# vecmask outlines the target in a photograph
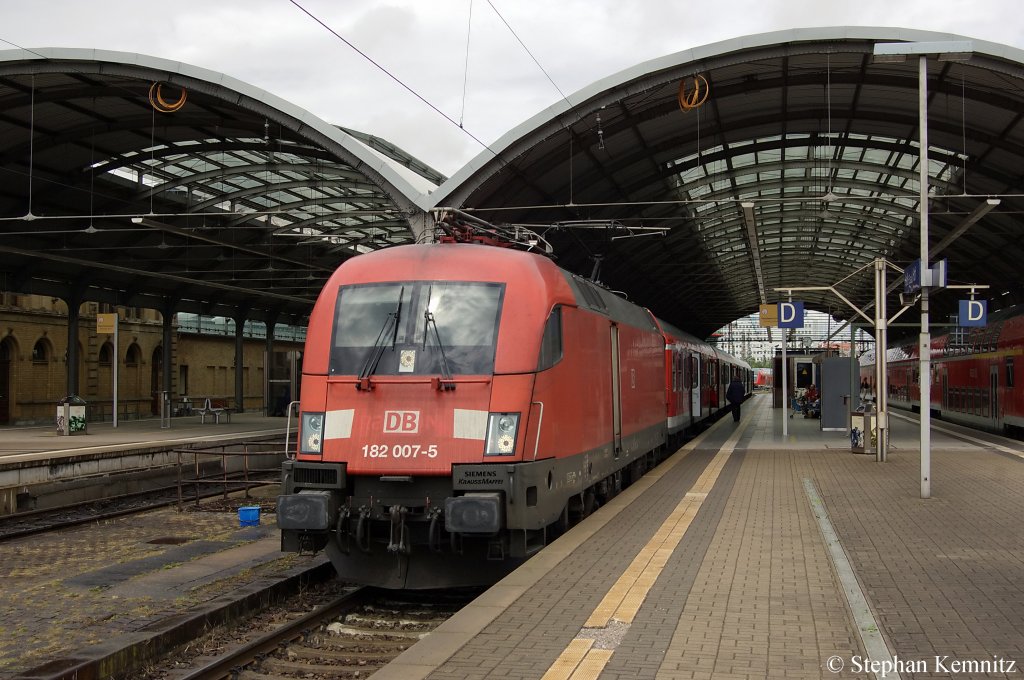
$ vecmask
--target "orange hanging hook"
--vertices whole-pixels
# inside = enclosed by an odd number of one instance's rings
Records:
[[[680,81],[678,96],[678,102],[681,109],[685,112],[700,106],[705,102],[709,94],[710,88],[708,82],[704,76],[700,74],[695,74],[693,78],[693,91],[688,94],[687,89],[688,80],[684,80]],[[701,85],[703,82],[703,90]]]
[[[175,102],[169,102],[162,97],[162,90],[163,82],[157,81],[152,84],[149,90],[149,100],[154,109],[163,113],[169,113],[177,111],[183,107],[187,98],[187,90],[182,86],[179,99]]]

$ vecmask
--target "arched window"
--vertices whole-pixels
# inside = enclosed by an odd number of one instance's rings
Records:
[[[98,360],[100,365],[106,366],[110,366],[112,362],[113,350],[111,343],[105,343],[100,347]]]
[[[141,351],[138,345],[133,342],[128,348],[126,354],[125,365],[129,367],[137,367],[140,363]]]
[[[45,339],[41,338],[34,344],[32,352],[32,361],[36,363],[44,363],[49,361],[51,355],[49,343]]]

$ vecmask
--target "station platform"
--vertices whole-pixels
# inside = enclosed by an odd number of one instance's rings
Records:
[[[285,417],[266,417],[259,413],[235,413],[230,421],[214,422],[212,418],[203,423],[198,415],[171,418],[169,427],[163,428],[158,418],[120,421],[115,429],[110,422],[101,423],[89,422],[86,434],[58,435],[54,425],[18,426],[0,427],[0,465],[52,458],[87,455],[102,452],[120,452],[146,450],[154,447],[171,448],[227,439],[283,435],[287,426]]]
[[[139,490],[135,483],[154,475],[173,474],[181,462],[190,463],[197,458],[179,455],[178,451],[286,451],[287,418],[265,417],[258,413],[239,413],[218,422],[208,418],[204,424],[198,415],[172,418],[169,427],[162,427],[159,419],[120,422],[116,428],[110,423],[89,423],[87,433],[59,435],[54,426],[17,426],[0,428],[0,516],[26,510],[47,508]],[[232,471],[240,465],[236,457],[224,462]],[[250,457],[254,465],[260,460]]]
[[[770,408],[770,396],[760,394],[744,404],[741,423],[724,418],[377,673],[375,679],[575,678],[855,678],[1019,677],[1024,656],[1024,444],[933,422],[931,499],[920,499],[919,425],[909,417],[892,416],[888,461],[851,453],[847,433],[819,431],[819,421],[797,417],[782,426],[788,412]]]

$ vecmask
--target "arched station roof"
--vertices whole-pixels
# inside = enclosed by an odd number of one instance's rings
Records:
[[[348,256],[389,245],[413,241],[424,228],[424,216],[416,201],[446,178],[382,139],[332,125],[260,89],[213,71],[136,54],[74,49],[0,51],[0,289],[176,311],[302,323],[327,277]]]
[[[874,55],[877,43],[912,42],[928,54],[929,221],[931,258],[947,258],[950,282],[990,284],[994,309],[1024,301],[1020,264],[1024,259],[1020,225],[1024,204],[1024,51],[959,36],[901,29],[849,27],[793,30],[739,38],[653,60],[592,84],[509,132],[430,195],[431,206],[458,207],[491,222],[532,224],[555,245],[560,264],[580,273],[589,273],[600,259],[600,279],[676,325],[703,335],[782,297],[774,288],[833,285],[861,308],[874,301],[872,261],[881,256],[901,267],[919,257],[919,58],[913,55],[900,64]],[[829,292],[806,292],[793,295],[818,309],[846,317],[853,313]],[[933,320],[942,321],[961,295],[950,292],[932,295]],[[694,77],[701,76],[703,103],[684,111],[679,101],[681,83],[686,104],[694,103]],[[888,312],[898,306],[893,292]]]

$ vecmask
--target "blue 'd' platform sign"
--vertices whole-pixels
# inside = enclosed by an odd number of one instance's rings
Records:
[[[922,280],[921,271],[921,260],[919,259],[910,263],[904,271],[904,292],[907,294],[913,294],[917,292],[921,289]]]
[[[782,302],[778,303],[778,328],[802,328],[804,324],[804,303],[801,301],[797,302]]]
[[[958,324],[962,327],[983,327],[987,325],[987,300],[959,300],[959,311]]]

